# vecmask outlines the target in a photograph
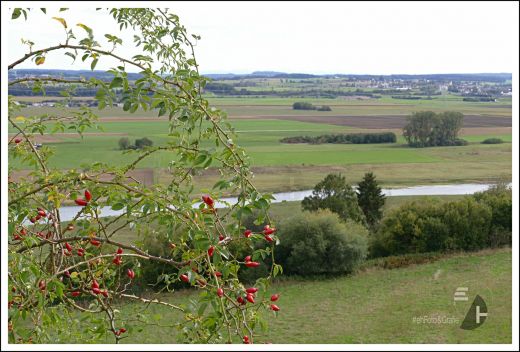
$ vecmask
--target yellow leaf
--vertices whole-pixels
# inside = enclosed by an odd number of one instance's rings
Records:
[[[67,24],[65,20],[63,18],[55,17],[51,17],[54,19],[60,22],[64,27],[65,28],[67,28]]]
[[[72,272],[70,276],[74,279],[74,278],[78,277],[78,272],[74,271],[75,272]]]
[[[23,116],[18,116],[14,119],[17,121],[24,121],[27,119]]]
[[[83,24],[79,23],[76,25],[82,28],[89,33],[93,32],[92,31],[91,28],[90,28],[87,26]]]
[[[42,65],[45,61],[45,57],[37,57],[35,61],[36,65]]]

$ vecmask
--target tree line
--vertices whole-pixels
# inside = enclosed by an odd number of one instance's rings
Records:
[[[365,144],[388,143],[396,143],[396,135],[391,132],[383,132],[381,133],[362,133],[340,134],[332,134],[316,136],[303,136],[285,137],[280,140],[281,143],[297,143],[320,144],[324,143],[339,144]]]

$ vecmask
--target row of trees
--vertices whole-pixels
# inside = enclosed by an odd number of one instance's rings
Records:
[[[299,143],[320,144],[324,143],[339,144],[365,144],[388,143],[395,143],[397,139],[395,134],[391,132],[383,132],[381,133],[361,133],[339,134],[332,134],[316,136],[303,136],[285,137],[279,140],[282,143]]]
[[[403,130],[403,135],[410,146],[415,147],[445,146],[462,145],[468,144],[465,141],[458,138],[458,134],[463,124],[463,114],[459,112],[447,112],[437,113],[430,111],[414,112],[408,119],[408,121]]]
[[[295,102],[293,105],[293,110],[308,110],[327,111],[332,111],[332,110],[329,105],[314,106],[313,104],[306,102]]]

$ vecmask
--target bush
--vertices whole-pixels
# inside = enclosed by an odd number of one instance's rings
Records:
[[[503,140],[499,138],[488,138],[481,142],[483,144],[502,144],[503,142]]]
[[[491,234],[492,212],[491,208],[483,202],[479,202],[472,197],[468,197],[458,201],[441,204],[433,202],[409,203],[404,205],[390,213],[382,222],[380,227],[371,240],[370,247],[370,257],[375,257],[413,253],[434,252],[438,251],[443,252],[455,250],[475,250],[488,247]]]
[[[157,290],[167,286],[171,288],[186,287],[186,285],[176,280],[179,271],[176,268],[169,264],[157,261],[145,260],[140,260],[140,277],[146,286]],[[161,231],[143,234],[143,246],[149,254],[160,257],[171,258],[178,261],[183,260],[179,252],[179,254],[170,247],[170,243],[174,241],[169,239],[165,233]],[[175,281],[174,283],[170,283],[170,275],[171,277],[171,281]]]
[[[153,141],[152,141],[146,137],[143,137],[143,138],[135,140],[135,147],[138,149],[142,149],[146,147],[150,147],[153,145]]]
[[[312,103],[304,102],[295,102],[293,105],[293,109],[296,110],[316,110],[316,107],[311,104]]]
[[[351,222],[342,223],[338,216],[328,211],[322,211],[317,213],[305,213],[286,220],[279,226],[280,245],[275,249],[276,261],[283,265],[284,273],[302,275],[352,273],[365,258],[367,250],[367,233],[363,226]]]
[[[380,227],[371,239],[370,244],[370,257],[378,257],[410,253],[433,252],[443,252],[455,250],[475,250],[483,248],[511,245],[512,241],[512,190],[505,184],[499,184],[484,192],[480,192],[459,201],[441,204],[433,202],[408,203],[395,210],[385,217]]]
[[[128,138],[126,137],[123,137],[118,140],[119,149],[124,150],[129,149],[130,145],[130,142]]]
[[[511,245],[512,236],[512,190],[505,184],[497,184],[486,191],[477,193],[473,196],[479,203],[487,205],[491,210],[491,226],[490,235],[487,243],[489,247],[496,247],[506,245]]]

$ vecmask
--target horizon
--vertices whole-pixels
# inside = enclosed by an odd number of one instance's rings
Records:
[[[512,75],[512,72],[497,72],[499,71],[491,72],[450,72],[428,73],[400,73],[398,72],[385,74],[369,73],[344,73],[340,72],[320,73],[294,72],[258,69],[251,71],[244,72],[234,71],[225,71],[219,72],[215,71],[207,72],[201,72],[201,75],[251,75],[257,73],[271,73],[297,75],[299,74],[306,75],[327,76],[334,75],[367,76],[393,76],[397,75],[402,76],[406,75],[409,76],[436,75],[466,75],[507,74]],[[36,67],[34,68],[25,68],[13,69],[12,71],[34,70],[43,71],[73,71],[82,72],[86,71],[91,72],[107,72],[104,70],[76,69],[50,68],[42,68]],[[140,73],[138,72],[127,71],[130,73]]]

